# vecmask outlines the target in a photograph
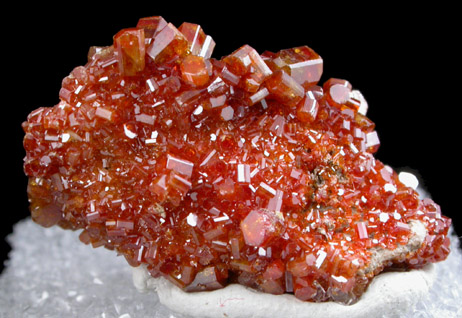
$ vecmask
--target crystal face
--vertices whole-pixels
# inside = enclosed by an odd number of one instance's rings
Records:
[[[387,267],[420,268],[428,263],[444,260],[449,252],[449,219],[442,215],[439,206],[430,199],[420,200],[416,191],[402,183],[397,173],[374,157],[380,143],[374,124],[365,114],[368,106],[362,95],[346,80],[331,79],[319,84],[324,60],[307,46],[260,54],[247,44],[222,59],[211,58],[215,42],[197,24],[185,23],[178,28],[158,16],[140,19],[135,28],[124,29],[115,35],[112,47],[91,47],[87,65],[77,67],[63,81],[57,106],[34,110],[24,123],[25,172],[29,177],[28,192],[32,220],[45,227],[57,225],[66,229],[81,230],[80,239],[83,243],[115,250],[133,266],[144,264],[154,277],[162,276],[186,291],[211,290],[238,283],[272,294],[292,293],[301,300],[352,303],[360,297],[373,277]],[[411,227],[413,220],[422,223],[427,231],[423,245],[399,259],[386,262],[369,271],[373,251],[392,249],[407,244],[413,234]]]

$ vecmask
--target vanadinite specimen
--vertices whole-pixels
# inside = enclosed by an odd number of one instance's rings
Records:
[[[140,19],[136,27],[121,30],[114,37],[112,47],[91,47],[87,65],[77,67],[63,80],[59,104],[51,108],[40,108],[32,112],[24,124],[25,171],[29,178],[28,192],[32,219],[46,227],[56,225],[73,230],[82,229],[80,239],[84,243],[116,250],[133,266],[144,265],[154,277],[163,276],[186,291],[212,290],[237,282],[271,294],[292,293],[301,300],[352,303],[363,293],[372,277],[388,267],[419,268],[428,263],[444,260],[449,252],[448,229],[451,221],[441,214],[439,206],[429,199],[420,200],[416,191],[404,185],[393,170],[373,157],[380,144],[373,122],[365,116],[367,105],[363,97],[346,80],[330,79],[319,85],[323,64],[321,57],[307,46],[260,54],[248,44],[219,60],[210,57],[216,43],[196,24],[184,23],[177,28],[159,16]],[[417,248],[399,257],[372,265],[372,255],[406,245],[413,238],[412,224],[418,222],[426,228],[425,238]]]

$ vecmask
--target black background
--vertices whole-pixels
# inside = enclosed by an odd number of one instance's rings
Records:
[[[135,26],[139,17],[160,15],[177,26],[186,21],[200,24],[207,34],[212,36],[217,44],[213,56],[219,58],[230,53],[244,44],[248,44],[261,53],[266,50],[274,51],[308,44],[324,59],[324,71],[321,83],[331,77],[346,79],[365,96],[369,104],[368,117],[374,121],[382,144],[376,157],[393,168],[410,170],[421,176],[421,181],[446,215],[452,217],[458,234],[462,234],[459,200],[462,157],[460,153],[461,121],[460,53],[455,50],[459,40],[457,21],[452,15],[457,10],[443,4],[404,8],[402,4],[378,3],[360,6],[344,5],[340,7],[330,2],[325,5],[298,4],[290,2],[267,2],[250,7],[248,3],[228,2],[216,2],[213,6],[200,2],[187,4],[171,1],[167,5],[152,1],[144,3],[134,1],[128,5],[111,2],[102,5],[79,3],[60,3],[51,7],[14,4],[2,13],[0,75],[3,79],[0,92],[2,132],[0,139],[3,177],[2,206],[0,214],[0,231],[1,263],[6,259],[9,247],[3,238],[12,231],[12,225],[29,214],[26,190],[27,180],[23,172],[22,123],[30,111],[42,106],[52,106],[58,103],[58,93],[62,80],[76,66],[85,64],[88,47],[95,45],[110,45],[114,34],[120,29]]]

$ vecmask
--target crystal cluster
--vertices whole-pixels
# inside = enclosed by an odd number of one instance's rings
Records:
[[[46,227],[55,225],[74,230],[81,229],[80,240],[84,243],[115,250],[133,266],[144,264],[154,277],[162,276],[186,291],[212,290],[237,282],[271,294],[294,293],[300,300],[354,302],[364,291],[371,278],[387,267],[416,268],[445,259],[449,252],[448,229],[451,221],[441,214],[439,206],[429,199],[419,200],[417,192],[400,181],[396,173],[373,156],[380,144],[374,123],[366,117],[367,103],[348,81],[332,78],[319,85],[323,64],[321,57],[307,46],[260,54],[247,44],[219,60],[211,57],[215,43],[199,25],[185,22],[177,28],[160,17],[141,18],[136,27],[124,29],[115,35],[111,46],[90,48],[87,65],[77,67],[63,81],[57,106],[33,110],[24,124],[25,172],[29,177],[28,191],[32,220]],[[412,235],[410,220],[420,221],[427,229],[425,240],[418,250],[392,262],[387,262],[370,272],[363,271],[370,263],[372,250],[389,249],[406,244]]]

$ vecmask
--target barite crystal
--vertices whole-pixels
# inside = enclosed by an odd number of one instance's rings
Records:
[[[417,192],[400,181],[398,174],[373,156],[380,144],[374,123],[366,116],[367,104],[363,96],[346,80],[331,79],[319,85],[324,60],[307,46],[260,54],[247,44],[220,60],[211,57],[215,42],[197,24],[185,23],[178,28],[159,17],[141,18],[136,27],[122,30],[113,37],[114,44],[107,47],[91,47],[87,65],[76,67],[63,81],[57,106],[32,111],[24,124],[25,172],[29,178],[28,191],[32,220],[45,227],[56,225],[66,229],[81,230],[80,239],[83,243],[115,250],[133,266],[145,265],[153,277],[162,276],[186,291],[213,290],[235,282],[272,294],[292,293],[301,300],[352,303],[359,298],[372,278],[386,268],[420,268],[428,263],[444,260],[449,252],[448,230],[451,222],[431,199],[420,200]],[[425,226],[426,234],[421,246],[396,259],[388,260],[372,268],[372,255],[404,246],[411,240],[413,221]]]

